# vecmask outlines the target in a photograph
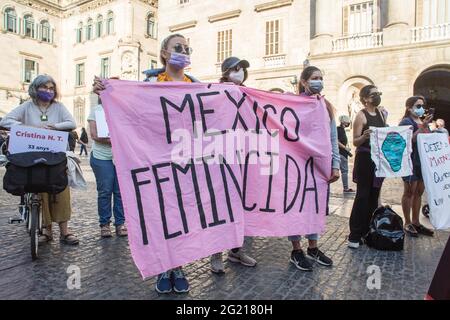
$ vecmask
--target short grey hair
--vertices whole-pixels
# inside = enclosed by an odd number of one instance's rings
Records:
[[[29,95],[33,101],[33,102],[37,103],[37,94],[38,88],[50,82],[54,85],[55,91],[55,95],[51,102],[52,103],[56,100],[58,96],[58,92],[56,83],[52,77],[48,75],[38,75],[33,81],[30,85],[28,91]]]
[[[161,52],[168,49],[168,44],[170,40],[177,37],[180,37],[184,39],[186,38],[182,35],[177,33],[176,34],[172,34],[167,37],[162,41],[161,46]],[[166,66],[166,62],[164,58],[162,56],[160,52],[160,62],[165,66]]]
[[[351,123],[351,118],[350,120],[349,116],[345,115],[341,115],[340,117],[339,115],[339,119],[340,123]]]

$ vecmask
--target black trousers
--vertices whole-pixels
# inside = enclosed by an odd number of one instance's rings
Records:
[[[350,231],[349,240],[353,242],[357,242],[367,234],[369,230],[370,221],[373,213],[378,208],[378,200],[381,188],[374,188],[373,186],[375,175],[375,165],[371,159],[370,153],[366,152],[361,152],[356,154],[355,161],[355,176],[357,180],[357,190],[350,218]]]
[[[85,145],[81,144],[80,149],[80,157],[82,154],[84,149],[85,155],[87,155],[87,147]]]

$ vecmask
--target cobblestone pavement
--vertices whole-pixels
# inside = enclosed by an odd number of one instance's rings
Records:
[[[258,260],[258,265],[252,269],[226,262],[226,274],[222,276],[213,275],[209,270],[209,259],[203,259],[185,267],[191,286],[191,293],[182,295],[159,295],[154,290],[155,278],[143,282],[131,258],[127,240],[122,238],[100,239],[97,218],[96,192],[94,177],[85,159],[83,167],[89,186],[88,192],[73,191],[72,195],[73,213],[71,228],[81,241],[78,247],[62,246],[57,240],[40,247],[40,257],[36,262],[31,261],[28,236],[23,225],[10,225],[7,220],[17,212],[18,199],[0,191],[0,299],[166,299],[170,300],[187,299],[296,299],[418,299],[423,300],[448,237],[448,232],[438,232],[434,238],[421,237],[416,239],[406,238],[404,252],[382,252],[363,247],[353,252],[345,246],[348,229],[348,218],[354,198],[342,196],[340,182],[333,186],[330,204],[333,214],[329,217],[327,231],[320,240],[321,249],[334,260],[334,267],[327,268],[316,265],[313,272],[306,273],[296,269],[289,261],[291,246],[285,238],[255,238],[246,240],[246,247],[249,254]],[[383,202],[393,205],[395,210],[400,214],[401,181],[389,181],[383,191]],[[367,267],[375,265],[381,268],[381,290],[369,290],[366,285],[368,277]],[[81,271],[81,288],[73,290],[67,289],[67,267],[77,265]],[[0,179],[5,171],[0,168]]]

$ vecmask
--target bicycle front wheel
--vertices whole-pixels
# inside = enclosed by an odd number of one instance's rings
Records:
[[[39,215],[39,206],[37,205],[32,205],[31,212],[30,217],[29,215],[30,225],[30,230],[31,248],[31,252],[32,260],[33,260],[37,259],[38,255],[39,235],[40,218]]]

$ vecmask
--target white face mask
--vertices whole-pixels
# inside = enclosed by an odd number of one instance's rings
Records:
[[[242,69],[241,68],[238,72],[234,71],[230,73],[229,78],[233,83],[237,85],[241,85],[243,83],[245,76],[244,70]]]

